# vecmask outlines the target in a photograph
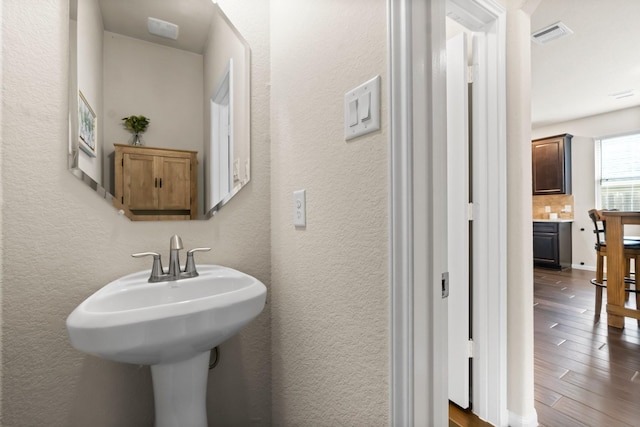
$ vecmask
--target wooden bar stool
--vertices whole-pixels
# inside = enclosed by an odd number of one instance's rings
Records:
[[[589,211],[589,216],[593,221],[596,238],[595,251],[596,249],[596,277],[590,281],[596,288],[595,315],[595,322],[599,321],[602,304],[602,299],[603,289],[606,288],[606,278],[604,278],[604,257],[606,257],[606,223],[599,210],[593,209]],[[623,242],[624,246],[625,264],[625,285],[626,297],[627,301],[630,293],[635,293],[636,297],[636,308],[640,309],[640,294],[636,285],[636,274],[640,265],[640,240],[624,238]],[[634,259],[634,271],[632,279],[631,266],[631,260]],[[637,323],[640,327],[640,318]]]

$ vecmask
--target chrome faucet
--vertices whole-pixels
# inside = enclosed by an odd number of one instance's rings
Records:
[[[168,276],[167,280],[178,280],[181,272],[179,257],[179,251],[183,249],[183,244],[181,238],[177,235],[173,235],[170,240],[170,252],[169,267]]]
[[[151,283],[166,281],[174,281],[186,278],[196,277],[198,274],[193,254],[196,252],[212,250],[209,248],[195,248],[187,251],[187,259],[184,270],[181,270],[179,255],[179,251],[184,249],[181,238],[177,235],[173,235],[170,240],[170,253],[169,268],[166,274],[162,266],[161,257],[159,253],[151,252],[146,252],[131,254],[136,258],[148,256],[153,256],[153,264],[150,277],[148,281]]]

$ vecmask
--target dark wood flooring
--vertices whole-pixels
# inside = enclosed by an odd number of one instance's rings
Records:
[[[600,426],[640,426],[640,330],[635,319],[626,318],[624,330],[609,328],[606,324],[606,292],[602,303],[603,310],[599,323],[594,323],[595,289],[588,281],[594,276],[594,272],[578,270],[555,271],[536,268],[534,274],[534,333],[535,405],[540,425],[545,427]],[[630,306],[635,307],[635,298],[631,298]]]

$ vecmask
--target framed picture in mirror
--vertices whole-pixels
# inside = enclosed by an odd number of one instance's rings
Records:
[[[80,90],[79,93],[79,100],[78,104],[79,114],[79,147],[88,155],[92,157],[96,157],[96,114]]]

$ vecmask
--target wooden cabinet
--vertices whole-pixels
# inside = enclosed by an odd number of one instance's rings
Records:
[[[563,134],[556,136],[532,141],[532,171],[533,195],[567,194],[571,194],[571,141],[572,135],[568,134]]]
[[[193,219],[197,218],[197,152],[193,151],[155,148],[115,144],[115,155],[114,159],[115,169],[115,193],[114,204],[119,209],[123,209],[126,215],[133,220]]]
[[[566,268],[571,266],[572,258],[572,243],[571,222],[533,222],[533,246],[534,266],[556,269]]]

